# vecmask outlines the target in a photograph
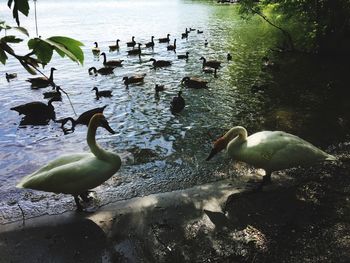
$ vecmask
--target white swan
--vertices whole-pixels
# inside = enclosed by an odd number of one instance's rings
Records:
[[[98,186],[115,174],[119,169],[121,165],[121,158],[116,154],[102,149],[96,142],[95,137],[97,128],[101,121],[105,121],[105,117],[101,113],[97,113],[92,118],[89,123],[87,135],[87,142],[92,153],[75,153],[61,156],[42,167],[38,170],[22,179],[17,185],[18,188],[27,188],[57,193],[71,194],[73,195],[77,206],[77,210],[81,211],[82,207],[79,201],[78,195],[84,200],[87,198],[87,191]]]
[[[263,184],[271,180],[271,173],[274,171],[285,169],[298,166],[308,166],[318,162],[336,160],[336,157],[326,153],[308,142],[294,135],[280,131],[264,131],[258,132],[247,137],[247,132],[245,128],[240,126],[237,126],[232,128],[223,136],[216,141],[215,140],[213,148],[207,159],[208,161],[216,154],[226,147],[228,155],[236,160],[245,162],[259,168],[262,168],[267,172],[263,179]]]

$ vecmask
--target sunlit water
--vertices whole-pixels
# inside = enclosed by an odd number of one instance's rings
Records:
[[[100,128],[97,138],[102,147],[118,152],[122,156],[123,164],[119,172],[96,190],[101,204],[142,195],[190,187],[194,185],[236,176],[240,172],[227,166],[228,161],[222,155],[210,162],[204,161],[211,148],[211,142],[232,126],[237,125],[247,126],[250,132],[262,129],[281,129],[293,132],[325,147],[344,139],[348,133],[348,108],[345,101],[341,102],[342,109],[329,112],[328,108],[335,109],[339,99],[327,97],[330,86],[337,86],[335,82],[329,83],[335,76],[320,80],[320,88],[324,93],[309,91],[304,94],[303,81],[294,91],[281,64],[282,76],[278,83],[273,80],[273,72],[261,70],[261,57],[268,54],[277,34],[255,22],[248,23],[240,19],[232,5],[219,5],[212,1],[182,1],[178,0],[92,1],[37,1],[39,34],[42,38],[61,34],[84,42],[85,63],[81,67],[66,58],[62,59],[56,55],[44,71],[47,75],[51,66],[56,68],[53,80],[68,93],[77,114],[99,106],[108,105],[104,113],[116,134],[112,136]],[[15,189],[15,185],[18,180],[61,154],[88,150],[85,126],[77,126],[74,133],[64,135],[58,124],[51,122],[45,126],[31,126],[19,127],[21,117],[9,108],[31,101],[44,101],[42,93],[50,88],[33,90],[25,79],[31,77],[11,58],[5,66],[0,68],[0,77],[7,72],[17,72],[19,77],[8,84],[4,76],[0,80],[0,175],[0,223],[21,218],[18,202],[27,217],[48,213],[58,213],[75,207],[71,197],[41,192]],[[138,43],[150,42],[150,36],[165,37],[167,33],[171,33],[171,42],[177,38],[177,53],[166,50],[167,44],[156,43],[154,50],[143,47],[141,59],[127,55],[126,44],[134,35]],[[124,59],[123,68],[116,68],[112,76],[88,76],[88,67],[102,68],[102,61],[93,56],[91,49],[96,40],[102,51],[106,51],[108,59]],[[192,90],[181,87],[180,82],[184,76],[199,76],[209,81],[209,90]],[[223,61],[223,66],[218,73],[218,78],[202,73],[200,56]],[[170,114],[169,103],[181,88],[186,102],[186,108],[178,115]],[[68,100],[64,95],[63,101],[54,103],[57,119],[70,116],[76,117]],[[122,81],[122,77],[136,73],[147,73],[144,85],[130,85],[127,90]],[[149,60],[151,58],[171,60],[173,65],[165,69],[152,69]],[[97,100],[91,89],[95,86],[113,91],[113,97]],[[21,17],[22,25],[29,29],[31,36],[35,34],[33,2],[29,18]],[[12,21],[5,2],[1,1],[0,11],[6,21]],[[203,30],[203,34],[191,32],[187,40],[180,37],[187,27]],[[155,83],[167,86],[158,100],[155,96],[154,87]],[[269,89],[257,92],[251,90],[251,85],[269,83]],[[108,46],[114,44],[116,39],[122,40],[119,52],[109,52]],[[187,50],[191,53],[188,61],[177,59],[177,54],[184,54]],[[17,52],[26,53],[26,45],[19,45]],[[289,69],[293,73],[292,80],[302,69]],[[226,62],[226,56],[229,51],[234,59],[230,62]],[[312,83],[310,74],[299,77]],[[335,136],[328,136],[334,127],[338,131]],[[306,63],[304,70],[308,71],[310,65]],[[203,45],[206,39],[210,42],[208,46]],[[286,62],[295,58],[285,57]],[[312,127],[316,134],[305,127]],[[311,61],[312,66],[319,64]]]

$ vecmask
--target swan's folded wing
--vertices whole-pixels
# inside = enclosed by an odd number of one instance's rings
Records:
[[[40,175],[40,176],[45,173],[51,171],[56,168],[61,168],[66,165],[80,161],[80,160],[94,155],[90,154],[92,153],[78,153],[76,154],[64,155],[50,162],[36,171],[29,175],[22,178],[20,182],[16,185],[16,187],[21,188],[25,188],[29,181],[33,181],[32,180]]]
[[[95,156],[89,154],[84,157],[74,162],[66,163],[60,166],[56,166],[51,169],[47,169],[24,178],[18,186],[21,187],[50,192],[73,194],[80,194],[99,185],[112,176],[119,169],[120,165],[111,163],[97,159]]]
[[[50,162],[33,173],[30,175],[35,175],[42,172],[47,171],[60,166],[74,162],[76,162],[84,158],[91,156],[93,156],[93,154],[89,153],[77,153],[75,154],[63,155],[56,159]]]

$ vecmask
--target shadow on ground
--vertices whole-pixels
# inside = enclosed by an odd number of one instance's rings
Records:
[[[0,262],[350,262],[350,202],[349,149],[345,149],[343,161],[335,164],[328,164],[315,168],[290,170],[286,173],[294,179],[293,183],[278,181],[280,177],[274,177],[272,185],[259,192],[245,188],[231,187],[229,181],[222,181],[185,190],[154,195],[122,201],[102,207],[96,213],[84,214],[68,213],[28,220],[24,228],[20,223],[2,226],[0,233]]]

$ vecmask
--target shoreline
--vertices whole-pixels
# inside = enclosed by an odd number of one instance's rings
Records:
[[[350,258],[350,188],[346,186],[350,181],[348,174],[349,162],[339,164],[303,169],[299,168],[277,173],[273,176],[272,184],[261,191],[252,191],[243,180],[239,185],[232,186],[232,181],[227,179],[186,189],[134,198],[108,204],[91,213],[68,212],[58,215],[48,215],[26,220],[23,227],[21,221],[0,226],[0,262],[283,262],[302,262],[310,260],[312,262],[347,262]],[[253,180],[260,181],[261,177],[256,176]],[[329,249],[321,249],[326,245]]]

